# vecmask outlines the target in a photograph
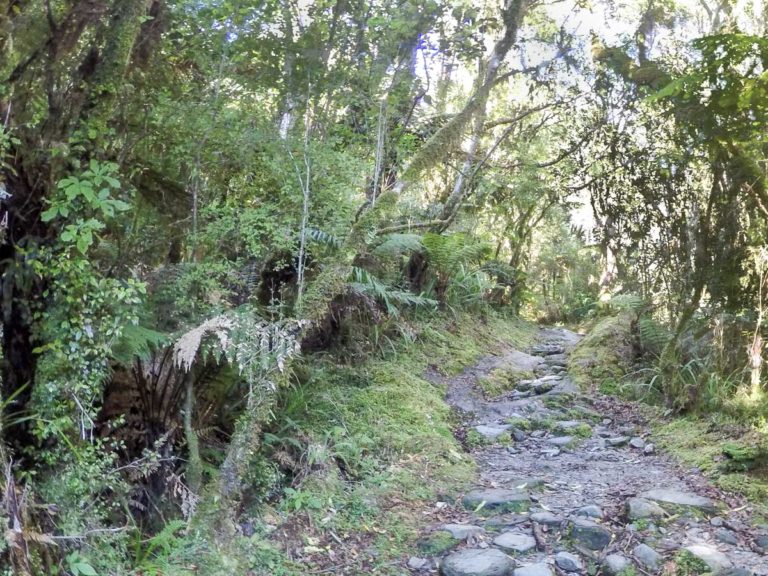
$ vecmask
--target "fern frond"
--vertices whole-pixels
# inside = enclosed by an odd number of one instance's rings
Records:
[[[637,324],[640,341],[643,350],[654,355],[660,355],[672,336],[670,331],[651,317],[647,315],[643,315],[639,319]]]
[[[432,300],[421,295],[416,295],[406,291],[395,290],[362,268],[353,267],[352,272],[352,277],[351,288],[358,293],[367,295],[372,297],[386,308],[388,314],[395,316],[399,313],[399,309],[397,305],[419,307],[429,307],[437,305],[436,301]]]
[[[385,237],[383,242],[374,248],[373,253],[378,256],[385,256],[398,255],[409,252],[416,252],[423,249],[422,236],[417,234],[390,234]]]
[[[306,231],[306,236],[315,242],[332,248],[337,249],[341,246],[341,240],[332,234],[316,228],[308,228]]]
[[[112,358],[123,365],[130,365],[136,357],[144,361],[149,358],[153,350],[167,344],[169,339],[168,335],[140,325],[135,325],[129,324],[122,329],[121,337],[112,349]]]

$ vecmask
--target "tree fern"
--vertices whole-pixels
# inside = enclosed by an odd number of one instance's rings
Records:
[[[478,242],[465,234],[461,233],[446,235],[428,233],[423,236],[423,242],[430,264],[434,266],[439,273],[449,275],[457,271],[462,265],[473,264],[478,264],[489,255],[491,250],[489,244],[482,242]]]
[[[670,331],[651,317],[647,315],[643,315],[639,319],[637,324],[641,347],[646,352],[658,356],[662,351],[672,336]]]
[[[424,246],[422,240],[422,236],[417,234],[391,234],[387,235],[381,243],[373,249],[373,253],[378,256],[392,256],[421,250]]]
[[[135,325],[129,324],[122,329],[121,337],[112,349],[112,357],[122,364],[129,365],[133,362],[134,358],[139,358],[145,360],[149,358],[153,348],[158,348],[167,344],[169,340],[169,336],[165,334],[140,325]]]
[[[352,289],[358,292],[372,297],[386,308],[388,314],[394,316],[399,313],[399,306],[426,307],[431,307],[436,305],[435,301],[421,295],[417,295],[407,291],[402,291],[394,289],[378,279],[367,271],[361,268],[353,267],[352,272],[352,280],[351,285]]]
[[[648,306],[646,301],[637,294],[619,294],[609,299],[603,306],[609,310],[614,310],[618,312],[629,312],[638,313]]]

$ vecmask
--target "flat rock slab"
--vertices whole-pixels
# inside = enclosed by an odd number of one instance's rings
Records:
[[[732,568],[732,563],[725,554],[713,547],[705,544],[693,544],[684,548],[694,556],[704,562],[712,571],[716,572]]]
[[[641,494],[640,497],[661,503],[693,508],[708,512],[715,512],[715,504],[713,500],[696,494],[675,490],[661,488],[648,491]]]
[[[566,446],[572,443],[574,439],[572,436],[563,436],[559,437],[555,437],[547,439],[547,443],[551,445],[562,447]]]
[[[520,490],[494,489],[473,490],[464,496],[462,500],[464,507],[471,510],[475,510],[482,505],[482,509],[494,512],[521,512],[526,510],[530,504],[530,498],[527,492]]]
[[[610,543],[612,539],[612,533],[604,527],[598,524],[585,519],[578,518],[571,520],[571,534],[572,538],[590,550],[601,550],[607,547]]]
[[[506,476],[502,473],[495,474],[497,478],[505,483],[507,487],[519,491],[525,489],[537,488],[544,485],[544,479],[537,477],[520,477],[513,472]]]
[[[514,576],[553,576],[553,572],[547,564],[543,563],[538,563],[536,564],[532,564],[518,568],[514,570]]]
[[[549,512],[543,511],[545,512],[537,512],[530,515],[531,520],[537,523],[548,526],[557,526],[561,525],[564,520],[564,518],[558,515]]]
[[[491,548],[487,549],[466,549],[451,554],[442,561],[440,567],[440,573],[444,576],[509,576],[513,569],[513,561],[505,554],[497,549]]]
[[[510,425],[479,425],[474,428],[478,433],[486,438],[491,440],[495,439],[502,434],[508,431],[512,426]]]
[[[493,540],[494,545],[508,552],[524,553],[536,548],[536,540],[530,535],[512,532],[505,532]]]
[[[448,532],[454,539],[461,540],[465,540],[468,538],[473,537],[485,532],[484,528],[475,525],[461,524],[446,524],[440,527],[440,531]]]

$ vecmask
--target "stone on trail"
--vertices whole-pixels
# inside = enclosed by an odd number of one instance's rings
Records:
[[[719,528],[714,531],[714,535],[715,539],[721,542],[732,545],[738,545],[739,541],[735,533],[725,528]]]
[[[603,512],[601,508],[596,505],[592,504],[593,505],[587,505],[580,508],[576,511],[576,515],[591,518],[596,518],[600,519],[603,518]]]
[[[572,538],[582,545],[591,550],[602,550],[610,544],[612,537],[611,532],[606,528],[588,520],[579,518],[571,519],[571,534]]]
[[[575,420],[565,420],[563,421],[557,421],[555,424],[556,429],[565,431],[577,428],[582,425],[582,422]]]
[[[423,558],[415,557],[410,557],[407,563],[407,567],[412,570],[417,570],[415,571],[423,570],[427,568],[429,564],[429,560]]]
[[[758,535],[755,539],[755,544],[761,549],[766,552],[768,552],[768,535],[762,534],[763,535]]]
[[[536,547],[536,540],[530,535],[512,532],[505,532],[494,539],[493,544],[498,547],[508,552],[524,553],[533,549]]]
[[[537,523],[548,526],[557,526],[561,525],[564,520],[563,517],[554,514],[550,512],[545,511],[543,512],[537,512],[530,515],[531,520]]]
[[[439,528],[442,531],[448,532],[454,539],[461,540],[465,540],[471,537],[477,536],[485,531],[483,527],[466,524],[445,524]]]
[[[642,543],[634,548],[633,552],[634,556],[638,563],[647,569],[654,571],[658,569],[662,560],[662,556],[650,547]]]
[[[509,557],[498,549],[490,548],[486,549],[466,549],[451,554],[441,561],[440,572],[443,576],[508,576],[512,574],[513,562]]]
[[[474,428],[478,433],[489,440],[493,440],[510,429],[512,427],[509,425],[479,425]]]
[[[644,449],[644,448],[646,444],[644,440],[642,438],[638,437],[634,437],[629,441],[629,445],[633,448],[640,449]]]
[[[526,436],[524,432],[518,429],[513,428],[511,432],[511,435],[513,439],[517,442],[521,442],[525,440]]]
[[[641,493],[640,497],[660,503],[699,509],[708,512],[715,512],[715,504],[711,499],[692,493],[669,489],[660,488]]]
[[[654,453],[655,452],[655,448],[654,444],[650,443],[643,448],[643,453],[646,455],[650,455]]]
[[[577,556],[566,551],[561,551],[555,555],[555,564],[561,569],[566,572],[581,572],[584,567],[582,560]]]
[[[610,576],[617,576],[626,570],[631,566],[631,562],[625,557],[619,554],[609,554],[604,560],[602,565],[606,573]]]
[[[620,447],[626,445],[630,440],[630,438],[626,436],[620,436],[616,437],[611,437],[606,440],[607,444],[612,447]]]
[[[553,576],[552,571],[548,565],[544,563],[539,563],[533,564],[514,569],[514,576]]]
[[[510,490],[493,488],[491,489],[482,489],[472,491],[465,495],[462,501],[465,508],[472,510],[476,509],[482,505],[482,509],[494,512],[519,512],[527,510],[530,503],[530,498],[527,492],[519,490]]]
[[[661,517],[665,515],[664,509],[655,502],[642,498],[629,498],[626,503],[626,511],[628,519],[633,520],[656,517]]]
[[[688,552],[705,563],[713,573],[732,568],[732,564],[726,555],[710,545],[704,544],[695,544],[684,547]]]
[[[547,439],[547,443],[556,446],[563,447],[573,442],[573,436],[563,436],[561,437],[555,437]]]

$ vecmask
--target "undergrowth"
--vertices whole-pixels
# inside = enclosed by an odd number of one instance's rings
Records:
[[[531,344],[536,328],[522,321],[489,314],[481,321],[466,315],[442,314],[420,323],[419,332],[410,339],[392,339],[379,353],[354,361],[340,363],[337,356],[325,353],[307,356],[295,365],[293,384],[284,388],[274,409],[273,422],[265,429],[262,462],[278,466],[281,481],[259,486],[260,492],[273,494],[246,504],[224,540],[219,527],[198,526],[189,532],[182,548],[193,549],[198,541],[217,542],[219,547],[197,557],[197,566],[207,574],[231,574],[235,569],[257,575],[297,576],[316,570],[339,574],[399,574],[407,551],[416,549],[424,517],[440,500],[452,500],[472,481],[475,473],[474,464],[453,436],[454,416],[444,400],[444,388],[424,378],[429,369],[447,376],[458,373],[484,355],[508,343],[520,348]],[[163,574],[186,574],[183,568],[166,568]]]
[[[691,358],[679,363],[674,376],[681,389],[690,399],[684,411],[671,409],[664,387],[667,376],[656,363],[664,341],[656,337],[660,332],[630,310],[620,310],[615,313],[594,320],[586,337],[578,344],[569,361],[569,373],[582,388],[633,401],[640,401],[649,407],[644,413],[650,417],[655,442],[683,462],[702,471],[720,488],[743,495],[765,511],[765,503],[768,499],[768,428],[764,418],[768,401],[735,392],[735,379],[717,373],[702,360]],[[638,357],[643,350],[646,356]]]

